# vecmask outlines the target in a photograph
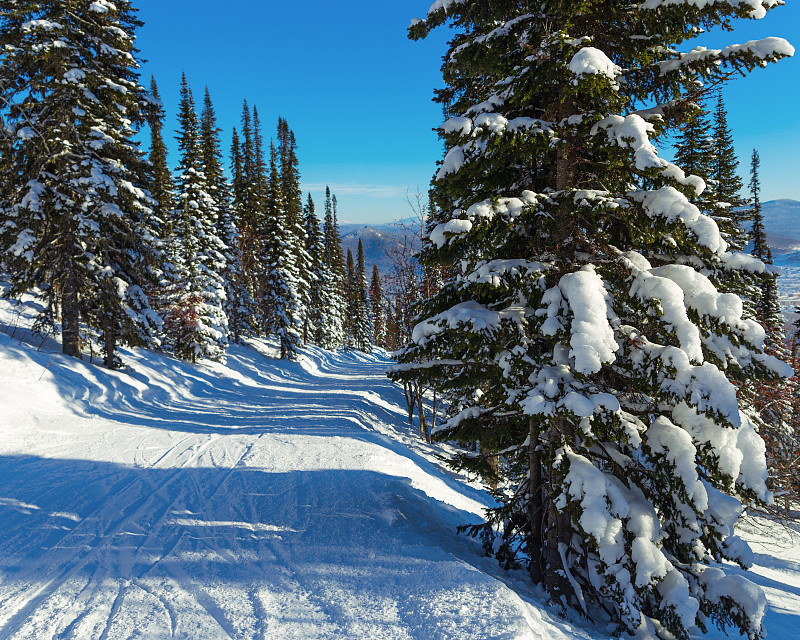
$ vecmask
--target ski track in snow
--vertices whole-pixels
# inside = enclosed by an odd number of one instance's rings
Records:
[[[501,572],[493,561],[482,557],[477,542],[455,535],[456,525],[477,521],[490,497],[444,469],[433,455],[443,448],[423,446],[406,423],[401,391],[385,378],[386,358],[310,349],[297,364],[276,361],[268,343],[257,341],[230,350],[226,363],[195,366],[145,351],[124,352],[131,369],[118,373],[42,351],[8,336],[12,315],[2,306],[0,320],[0,639],[234,639],[554,640],[604,637],[551,615],[520,573]],[[800,556],[788,533],[783,556],[756,546],[759,566],[749,575],[767,589],[771,638],[790,638],[800,622]],[[761,541],[757,526],[748,536]]]

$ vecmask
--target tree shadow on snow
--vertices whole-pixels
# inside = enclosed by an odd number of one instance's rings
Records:
[[[402,404],[402,391],[382,375],[386,364],[379,361],[369,367],[359,364],[359,370],[373,373],[372,377],[366,376],[328,379],[326,373],[345,370],[360,355],[346,352],[334,353],[311,350],[312,366],[323,371],[309,373],[300,362],[267,363],[253,348],[235,346],[231,348],[222,375],[218,365],[194,365],[156,353],[143,351],[131,352],[143,358],[126,371],[110,371],[62,356],[54,357],[33,352],[27,346],[0,343],[5,352],[15,358],[31,360],[40,364],[47,377],[75,413],[135,426],[195,434],[259,436],[264,434],[321,437],[337,436],[374,444],[405,458],[443,481],[453,489],[485,503],[488,498],[484,493],[455,479],[450,471],[396,439],[402,435],[414,443]]]
[[[259,592],[291,598],[304,594],[315,602],[312,609],[342,630],[353,624],[354,610],[344,605],[391,607],[411,638],[436,638],[436,622],[453,607],[453,624],[476,625],[472,615],[461,614],[458,594],[482,593],[487,599],[506,588],[474,567],[484,562],[474,541],[454,536],[455,526],[477,519],[413,488],[407,480],[371,471],[320,470],[274,473],[252,468],[135,468],[106,462],[52,459],[30,456],[1,456],[0,467],[0,608],[10,615],[0,626],[0,637],[9,637],[38,620],[58,601],[75,602],[67,615],[52,616],[53,638],[104,599],[125,591],[153,592],[176,612],[187,596],[224,626],[235,628],[241,607],[234,606],[218,593],[232,593],[258,609]],[[484,613],[482,624],[498,623],[504,608],[498,602],[496,614]],[[134,615],[132,611],[110,608],[110,615]]]

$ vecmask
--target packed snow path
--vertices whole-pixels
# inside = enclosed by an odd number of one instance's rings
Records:
[[[191,365],[146,352],[126,353],[131,370],[120,373],[42,353],[0,334],[0,586],[0,638],[30,639],[219,638],[299,638],[454,639],[587,637],[544,614],[492,575],[493,562],[481,558],[475,542],[454,536],[455,525],[475,520],[487,500],[485,494],[446,473],[405,424],[400,391],[385,378],[385,359],[312,351],[297,364],[271,359],[263,343],[231,349],[226,364]]]
[[[493,560],[482,558],[477,543],[454,534],[456,525],[476,521],[488,499],[485,493],[447,472],[432,454],[442,451],[421,444],[406,423],[401,391],[385,378],[386,359],[309,350],[299,364],[276,361],[264,342],[230,349],[226,364],[192,365],[147,352],[126,352],[129,371],[115,373],[48,352],[0,333],[0,640],[13,639],[283,639],[553,640],[604,637],[553,617],[531,592],[523,574],[503,573]],[[771,604],[767,622],[771,640],[795,638],[800,618],[800,538],[783,532],[780,546],[761,520],[747,534],[754,541],[759,565],[748,576],[764,586]],[[9,330],[10,317],[0,307],[0,330]],[[707,638],[725,637],[713,630]]]

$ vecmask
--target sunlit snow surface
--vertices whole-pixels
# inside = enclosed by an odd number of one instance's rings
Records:
[[[774,262],[782,270],[778,280],[780,300],[782,309],[787,313],[794,313],[797,308],[800,307],[800,252],[795,252],[790,254],[777,257]]]
[[[194,366],[147,352],[123,353],[130,371],[113,373],[54,354],[56,343],[31,337],[5,301],[0,306],[0,638],[29,639],[216,638],[368,638],[385,639],[588,638],[587,634],[551,617],[533,601],[530,590],[513,590],[503,581],[523,582],[520,575],[503,574],[473,540],[455,536],[456,525],[476,521],[489,496],[443,469],[430,448],[419,444],[400,404],[403,392],[385,378],[386,358],[311,351],[298,363],[277,362],[268,342],[230,349],[227,363]]]
[[[298,364],[277,361],[270,344],[259,341],[231,349],[226,363],[194,366],[145,351],[123,353],[130,370],[113,373],[57,355],[57,344],[29,334],[30,307],[18,317],[7,302],[0,301],[0,639],[114,639],[319,638],[452,640],[602,638],[602,634],[556,618],[529,587],[522,572],[506,573],[482,555],[476,542],[454,535],[456,525],[475,521],[490,499],[485,492],[444,470],[434,456],[443,448],[422,446],[405,420],[401,391],[384,377],[387,358],[309,350]],[[766,589],[771,608],[766,618],[771,639],[792,638],[800,626],[800,541],[781,529],[779,545],[764,537],[760,520],[743,530],[754,541],[758,565],[749,576]]]

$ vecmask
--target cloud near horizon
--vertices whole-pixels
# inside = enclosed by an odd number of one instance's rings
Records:
[[[357,184],[335,183],[328,184],[320,183],[313,183],[309,184],[301,184],[302,191],[307,192],[309,191],[314,192],[324,191],[326,187],[330,187],[332,194],[339,196],[364,196],[376,198],[405,198],[407,194],[412,198],[416,195],[416,191],[407,186],[389,185]]]

